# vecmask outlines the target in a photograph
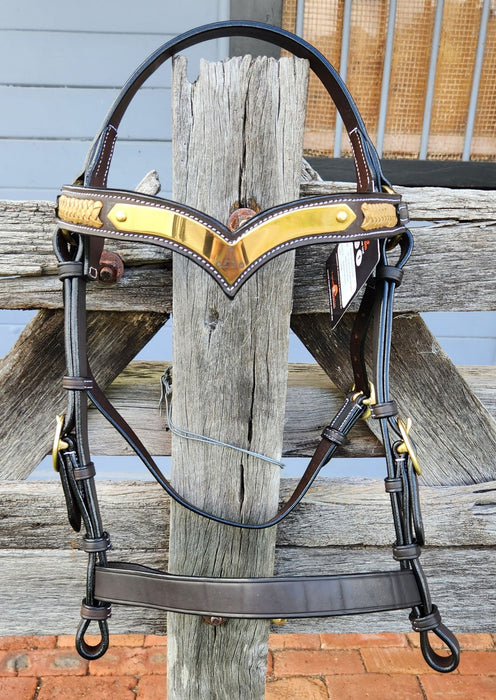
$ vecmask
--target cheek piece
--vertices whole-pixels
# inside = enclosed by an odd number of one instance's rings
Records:
[[[108,626],[112,603],[143,606],[199,615],[241,618],[287,618],[332,616],[409,608],[412,628],[420,634],[422,652],[429,666],[440,672],[453,671],[459,662],[459,645],[453,634],[443,625],[437,606],[433,605],[419,558],[424,540],[417,479],[418,463],[410,435],[410,421],[398,419],[396,405],[389,395],[389,365],[394,292],[412,248],[406,206],[384,177],[376,152],[350,94],[336,70],[315,48],[300,38],[277,27],[247,21],[214,23],[186,32],[158,48],[129,79],[112,106],[89,151],[83,170],[72,186],[64,186],[58,199],[57,228],[54,239],[64,297],[67,376],[62,380],[68,396],[66,413],[58,419],[53,451],[54,466],[60,475],[71,525],[78,533],[84,524],[83,550],[89,555],[86,594],[81,607],[81,622],[76,637],[76,648],[85,659],[102,657],[109,645]],[[354,382],[339,411],[323,431],[318,446],[294,492],[273,517],[265,522],[237,522],[205,511],[183,498],[163,475],[147,449],[99,388],[88,365],[86,343],[86,286],[97,278],[105,238],[153,243],[190,257],[217,281],[227,295],[233,298],[245,281],[270,258],[296,247],[319,243],[375,242],[379,260],[367,281],[351,336],[350,351]],[[304,198],[261,212],[232,233],[223,223],[190,207],[169,200],[107,187],[107,178],[120,121],[138,89],[160,65],[180,51],[207,40],[240,35],[265,40],[309,61],[310,67],[334,101],[351,141],[358,187],[355,193]],[[173,575],[137,564],[107,560],[110,538],[102,524],[95,486],[95,468],[90,456],[87,422],[88,398],[130,445],[169,496],[194,513],[227,526],[255,530],[276,525],[298,505],[322,467],[346,441],[349,431],[360,418],[371,416],[380,423],[386,457],[385,489],[391,501],[395,538],[392,553],[399,566],[396,570],[339,575],[329,574],[259,578],[218,578]],[[374,381],[369,381],[364,359],[364,344],[370,329],[374,347]],[[99,642],[91,646],[84,636],[92,622],[99,624]],[[431,647],[429,633],[436,635],[448,648],[441,655]],[[165,397],[171,396],[171,373],[165,373],[163,383]],[[390,249],[396,248],[394,264],[387,260]]]

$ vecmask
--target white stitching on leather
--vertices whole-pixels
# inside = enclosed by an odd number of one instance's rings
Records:
[[[110,164],[110,160],[111,160],[115,144],[115,140],[117,135],[117,130],[110,124],[108,128],[107,128],[99,158],[97,167],[95,173],[95,177],[97,177],[102,165],[101,157],[105,151],[106,144],[109,137],[111,133],[110,127],[115,131],[114,138],[114,142],[111,150],[110,157],[107,161],[107,165],[105,173],[103,178],[106,178]]]

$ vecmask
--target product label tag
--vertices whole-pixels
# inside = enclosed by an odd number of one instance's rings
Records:
[[[371,275],[379,260],[380,256],[379,239],[339,243],[331,254],[326,265],[330,301],[331,319],[331,328],[335,327],[356,295]]]

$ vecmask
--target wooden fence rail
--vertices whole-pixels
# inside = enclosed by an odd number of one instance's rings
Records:
[[[437,310],[495,310],[496,301],[492,259],[496,227],[496,193],[431,189],[410,189],[404,192],[413,219],[428,223],[415,229],[416,249],[397,300],[392,386],[398,402],[416,421],[416,438],[424,469],[421,493],[428,544],[422,556],[435,600],[441,602],[445,621],[458,631],[495,631],[496,467],[496,369],[492,367],[454,367],[422,323],[418,312]],[[86,561],[67,523],[61,488],[57,482],[23,482],[50,447],[53,418],[65,399],[58,383],[63,371],[61,336],[61,295],[50,239],[53,226],[53,205],[41,202],[1,202],[0,213],[0,308],[42,308],[0,366],[0,479],[0,557],[2,569],[2,634],[70,632],[78,618]],[[172,270],[169,257],[151,246],[113,244],[127,265],[123,279],[115,288],[94,284],[89,296],[93,368],[117,405],[156,454],[170,454],[170,440],[158,408],[162,363],[135,363],[123,368],[167,319],[170,311]],[[382,479],[321,478],[298,509],[277,528],[276,573],[340,572],[392,566],[390,544],[394,536]],[[345,350],[347,320],[332,336],[328,331],[324,278],[315,279],[315,270],[322,269],[323,245],[297,251],[292,326],[323,366],[290,366],[283,451],[286,456],[308,456],[349,382]],[[103,517],[114,544],[114,556],[156,566],[167,565],[169,501],[155,483],[118,481],[99,484]],[[404,630],[409,627],[403,611],[372,616],[292,621],[275,632]],[[113,631],[164,632],[166,615],[156,611],[116,607],[111,623]],[[128,454],[124,443],[92,412],[90,424],[95,454]],[[351,458],[380,455],[383,447],[363,422],[342,454]],[[343,187],[332,183],[302,184],[303,194],[320,193]],[[282,479],[281,500],[288,493],[292,480]]]

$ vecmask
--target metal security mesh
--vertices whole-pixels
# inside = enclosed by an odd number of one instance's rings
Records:
[[[336,68],[346,67],[345,79],[372,137],[378,144],[383,156],[389,158],[461,159],[465,149],[465,157],[474,160],[496,160],[496,0],[383,0],[283,0],[283,27],[296,32],[298,12],[303,19],[302,36],[322,52]],[[305,141],[306,155],[335,156],[335,111],[318,81],[312,75],[309,87]],[[476,77],[477,51],[482,59],[479,84]],[[341,154],[351,153],[347,139],[343,136]],[[471,99],[473,131],[469,133],[467,125],[470,120]],[[389,48],[391,59],[388,67],[388,26],[391,35]],[[439,21],[436,44],[436,13]],[[425,146],[422,154],[422,133],[424,133]],[[429,69],[432,83],[429,97]]]

